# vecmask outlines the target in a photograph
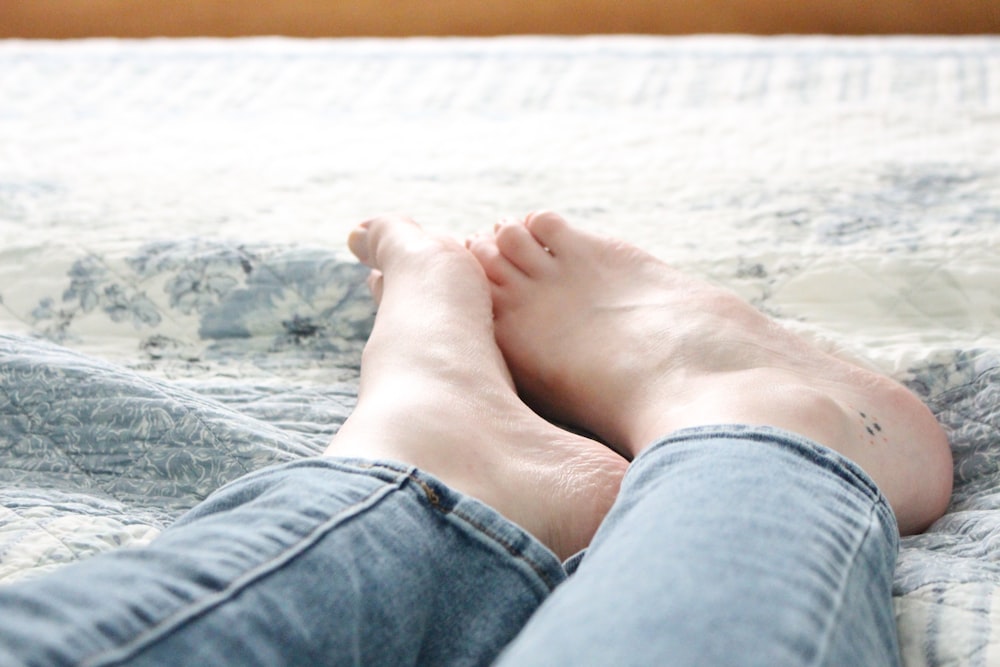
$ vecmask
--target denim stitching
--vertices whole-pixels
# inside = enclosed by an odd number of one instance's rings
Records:
[[[414,472],[409,478],[422,488],[432,508],[444,514],[454,516],[460,519],[500,546],[512,557],[527,564],[543,583],[551,590],[555,588],[557,584],[553,581],[533,559],[527,557],[522,550],[518,549],[495,533],[488,527],[475,520],[469,515],[455,509],[448,509],[441,504],[439,497],[430,485],[417,477]]]
[[[486,527],[480,524],[467,515],[453,510],[451,514],[458,517],[490,538],[496,543],[505,549],[508,554],[518,560],[526,563],[545,584],[551,590],[555,589],[556,585],[540,568],[540,566],[522,552],[495,534]]]
[[[337,525],[356,516],[360,511],[371,508],[394,491],[399,490],[408,478],[400,475],[395,483],[382,485],[359,502],[344,509],[320,524],[307,534],[272,557],[232,580],[226,588],[203,597],[185,606],[144,630],[125,644],[108,649],[81,662],[81,667],[99,667],[103,665],[120,664],[145,650],[181,626],[215,609],[257,581],[275,572],[282,566],[302,554],[324,537]]]
[[[833,620],[843,612],[848,580],[852,579],[850,573],[858,567],[858,557],[878,522],[874,517],[879,514],[877,505],[873,505],[868,516],[868,525],[864,534],[855,546],[850,558],[851,565],[841,580],[836,603],[834,607],[834,612],[830,617],[830,622],[822,637],[822,641],[817,651],[814,665],[825,665],[826,655],[829,649],[833,630],[837,625]]]

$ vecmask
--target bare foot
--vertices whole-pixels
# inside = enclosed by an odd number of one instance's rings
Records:
[[[562,431],[542,419],[520,401],[495,340],[489,288],[483,271],[469,252],[453,239],[430,235],[406,219],[385,216],[362,224],[350,235],[350,249],[373,269],[370,285],[380,304],[374,328],[363,354],[358,406],[327,450],[328,455],[386,458],[416,465],[459,490],[486,503],[523,527],[563,559],[587,545],[615,498],[628,462],[597,442]]]
[[[824,353],[783,328],[729,292],[684,275],[635,247],[572,228],[558,215],[547,212],[530,215],[524,223],[502,225],[492,234],[478,235],[467,243],[492,283],[496,335],[522,397],[543,416],[590,431],[627,457],[635,456],[656,439],[684,427],[735,423],[772,426],[796,432],[843,453],[869,473],[894,508],[903,534],[921,531],[942,514],[950,497],[952,474],[950,449],[944,433],[928,409],[904,387],[887,378]]]

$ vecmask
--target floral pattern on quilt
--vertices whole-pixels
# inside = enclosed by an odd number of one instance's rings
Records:
[[[34,335],[59,343],[81,342],[97,326],[113,336],[138,340],[138,364],[147,370],[156,369],[183,375],[185,369],[254,364],[262,371],[289,363],[295,366],[318,363],[345,378],[356,372],[359,354],[372,324],[374,309],[363,281],[368,269],[329,250],[304,248],[258,248],[195,240],[146,244],[133,253],[90,254],[76,259],[59,258],[69,265],[61,294],[42,293],[25,317]],[[57,291],[55,283],[48,290]]]

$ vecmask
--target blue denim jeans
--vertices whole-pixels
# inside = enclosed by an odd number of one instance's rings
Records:
[[[629,468],[618,500],[572,575],[546,547],[492,509],[416,469],[390,462],[311,458],[253,473],[219,490],[145,548],[118,551],[63,568],[45,577],[0,588],[0,665],[488,665],[866,665],[896,665],[899,661],[890,590],[899,537],[892,512],[867,475],[838,454],[793,434],[766,428],[720,426],[680,431],[648,448]]]

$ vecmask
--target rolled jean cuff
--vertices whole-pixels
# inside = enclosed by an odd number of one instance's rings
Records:
[[[793,457],[797,457],[842,480],[851,488],[873,504],[884,532],[894,551],[899,549],[899,533],[896,517],[887,500],[870,476],[856,463],[834,450],[796,433],[775,427],[734,424],[724,424],[681,429],[654,442],[636,457],[630,467],[628,476],[640,474],[646,467],[662,465],[662,457],[676,455],[679,445],[686,443],[702,443],[714,441],[726,441],[738,443],[755,443],[776,448]]]

